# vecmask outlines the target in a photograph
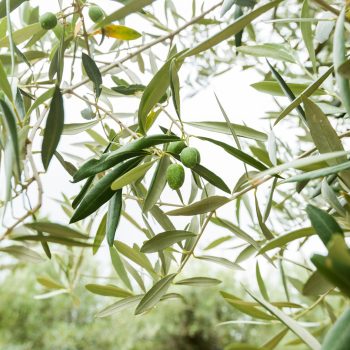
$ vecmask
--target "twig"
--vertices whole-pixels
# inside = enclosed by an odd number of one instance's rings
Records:
[[[174,31],[166,35],[162,36],[155,40],[141,47],[137,50],[129,54],[123,58],[116,62],[111,63],[105,66],[100,70],[102,74],[104,74],[123,63],[127,61],[141,53],[146,50],[154,46],[167,40],[172,38],[177,35],[188,27],[194,24],[198,21],[217,8],[221,5],[223,1],[220,1],[219,3],[213,6],[206,11],[202,13]],[[62,94],[70,93],[77,88],[85,84],[90,80],[87,78],[72,86],[67,88],[68,89],[63,90]]]
[[[73,91],[69,91],[69,93],[80,99],[85,102],[92,106],[93,106],[97,109],[101,110],[115,121],[118,123],[121,128],[126,130],[132,137],[136,138],[140,137],[138,135],[127,126],[118,118],[111,112],[107,110],[95,102],[93,102],[86,98],[77,94],[77,93]]]

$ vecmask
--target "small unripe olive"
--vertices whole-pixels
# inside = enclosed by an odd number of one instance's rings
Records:
[[[57,20],[56,15],[51,12],[47,12],[40,17],[40,24],[43,29],[48,30],[55,28],[57,24]]]
[[[172,164],[168,167],[167,171],[166,176],[168,184],[171,189],[176,190],[180,188],[183,184],[185,179],[185,172],[183,166],[179,164]]]
[[[184,141],[177,141],[169,143],[167,150],[169,152],[177,154],[180,154],[183,149],[187,147]]]
[[[196,148],[192,147],[186,147],[181,151],[180,156],[181,161],[185,167],[192,168],[195,166],[200,163],[200,154],[198,150]]]
[[[89,9],[88,13],[91,20],[95,23],[99,22],[100,21],[104,18],[104,13],[102,9],[99,6],[95,5],[94,6],[90,6]]]

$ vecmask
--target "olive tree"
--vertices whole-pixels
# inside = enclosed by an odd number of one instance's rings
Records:
[[[87,284],[87,291],[111,298],[110,305],[96,312],[99,318],[133,307],[136,316],[151,311],[161,300],[182,299],[182,288],[211,287],[222,283],[217,277],[191,275],[191,265],[198,261],[204,266],[214,264],[242,277],[254,265],[257,290],[244,283],[240,286],[244,299],[227,290],[217,293],[248,320],[281,325],[280,331],[268,340],[252,339],[251,344],[228,344],[226,349],[266,349],[303,344],[310,349],[347,349],[350,342],[348,298],[350,294],[350,255],[345,236],[350,229],[350,167],[346,139],[350,134],[346,126],[350,110],[350,69],[347,44],[350,16],[345,1],[309,0],[229,0],[214,2],[192,0],[190,13],[181,12],[179,4],[171,0],[141,0],[93,2],[82,0],[58,1],[60,10],[46,13],[26,0],[2,0],[0,4],[1,178],[3,228],[0,238],[2,255],[35,262],[50,258],[61,270],[60,279],[42,277],[38,279],[50,296],[66,293],[73,297],[86,251],[96,252],[106,246],[119,281],[119,285]],[[205,87],[215,77],[233,68],[255,71],[262,79],[251,86],[273,103],[265,113],[263,131],[251,125],[233,123],[217,95],[218,114],[210,120],[191,120],[181,112],[184,99]],[[56,166],[63,167],[75,184],[76,194],[55,192],[68,219],[58,223],[53,212],[48,218],[43,215],[46,200],[43,176],[54,179]],[[228,171],[238,162],[244,165],[238,181],[227,183],[211,164],[203,164],[200,145],[206,144],[212,152],[226,153],[222,171]],[[83,141],[83,149],[61,147],[64,135],[89,135],[91,141]],[[205,231],[226,231],[202,250],[199,245]],[[122,218],[141,239],[131,243],[119,224]],[[274,283],[282,283],[286,300],[274,300]],[[78,102],[84,104],[79,122],[72,122],[71,114]],[[295,341],[284,345],[284,338],[289,332],[295,335]],[[229,258],[224,252],[226,244],[235,246]],[[120,112],[119,101],[127,101],[128,111]],[[148,25],[134,29],[134,18]],[[268,276],[263,274],[261,267],[272,267]],[[290,275],[290,265],[299,272],[297,276]],[[324,316],[315,320],[315,309]],[[319,254],[319,243],[323,243],[323,254]]]

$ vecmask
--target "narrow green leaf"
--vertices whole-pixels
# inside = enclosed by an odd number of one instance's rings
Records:
[[[134,167],[141,161],[143,157],[139,157],[125,162],[117,166],[110,172],[99,180],[86,194],[81,201],[78,207],[75,211],[70,221],[72,223],[81,220],[85,218],[97,210],[111,198],[115,192],[111,189],[111,185],[115,179]]]
[[[59,161],[62,166],[67,172],[70,176],[72,176],[76,173],[77,169],[71,162],[65,160],[59,152],[55,151],[54,156],[55,154],[56,159]]]
[[[306,329],[301,327],[297,322],[288,316],[277,308],[266,301],[255,296],[249,291],[247,291],[251,296],[254,299],[267,310],[276,317],[283,323],[295,334],[306,344],[313,350],[320,350],[321,346],[317,340],[317,339],[312,336]]]
[[[209,250],[215,248],[223,243],[228,241],[232,239],[232,237],[230,236],[223,236],[225,237],[221,237],[215,240],[206,246],[203,250]]]
[[[347,277],[347,273],[339,272],[339,265],[335,269],[334,262],[329,257],[316,254],[311,257],[312,263],[316,266],[318,271],[331,283],[335,286],[339,288],[345,295],[350,296],[350,286]],[[346,271],[349,271],[349,266],[346,266]]]
[[[259,7],[245,15],[241,17],[223,30],[213,36],[207,40],[203,42],[191,49],[185,52],[183,55],[184,58],[192,56],[197,55],[202,52],[212,48],[218,44],[230,38],[234,35],[238,33],[254,20],[269,10],[277,6],[282,0],[276,0],[268,3]]]
[[[256,214],[258,221],[258,223],[260,227],[262,233],[267,240],[270,240],[274,238],[274,236],[273,234],[267,226],[265,222],[263,220],[262,213],[261,213],[256,192],[254,193],[255,205]]]
[[[309,127],[312,138],[316,146],[320,153],[325,153],[339,151],[343,151],[344,148],[339,137],[329,121],[320,108],[314,103],[311,100],[307,99],[304,102],[306,115],[306,119]],[[334,165],[345,162],[347,160],[346,156],[337,158],[326,161],[330,165]],[[350,185],[350,172],[344,171],[341,175],[344,179],[344,181]]]
[[[267,291],[263,278],[261,274],[260,269],[258,262],[256,264],[256,279],[258,283],[259,289],[262,296],[265,300],[269,300],[268,292]]]
[[[239,227],[233,224],[230,221],[217,217],[213,218],[211,218],[211,222],[230,231],[232,233],[239,238],[247,242],[253,246],[256,250],[258,250],[260,246],[253,238]]]
[[[32,263],[40,263],[45,261],[38,253],[30,249],[23,246],[15,245],[11,245],[13,246],[9,246],[1,248],[0,247],[0,251],[3,252],[7,253],[22,261]]]
[[[48,236],[32,235],[25,235],[21,236],[16,236],[13,240],[24,241],[25,241],[48,242],[60,244],[68,246],[86,247],[90,247],[93,245],[92,244],[81,241],[76,240],[69,238],[61,237],[52,235]]]
[[[258,91],[261,92],[269,94],[273,96],[285,96],[285,92],[282,90],[281,86],[278,82],[274,81],[262,81],[249,85]],[[308,86],[308,84],[302,83],[295,83],[290,82],[286,83],[294,95],[300,95]],[[314,91],[313,95],[317,95],[318,96],[322,95],[326,95],[326,91],[322,89],[319,88]]]
[[[20,174],[20,163],[19,148],[16,121],[15,117],[12,111],[7,102],[2,99],[0,99],[0,103],[1,107],[3,113],[1,115],[4,121],[9,137],[12,153],[13,156],[16,163],[18,174]]]
[[[212,256],[207,255],[204,255],[200,256],[196,256],[196,259],[207,261],[218,264],[227,268],[229,268],[233,270],[239,270],[243,271],[244,269],[239,265],[235,263],[234,263],[227,259],[222,257]]]
[[[346,350],[350,343],[350,309],[347,309],[341,316],[337,321],[333,327],[328,331],[324,340],[322,346],[321,350]]]
[[[342,102],[348,115],[350,115],[350,85],[349,80],[341,76],[338,72],[339,67],[346,61],[345,33],[345,6],[338,17],[334,33],[333,46],[333,57],[336,80]]]
[[[350,61],[349,59],[344,62],[345,63],[340,64],[340,65],[337,69],[338,74],[340,74],[343,78],[350,79]]]
[[[115,247],[111,247],[109,248],[112,264],[117,274],[120,278],[124,284],[129,290],[133,290],[131,283],[124,265],[124,263],[120,257]]]
[[[94,120],[94,121],[83,123],[79,123],[65,124],[63,130],[62,134],[65,135],[75,135],[90,129],[97,124],[98,124],[98,120]]]
[[[52,87],[46,91],[36,99],[32,105],[28,110],[26,114],[25,119],[26,119],[30,116],[33,111],[46,101],[52,97],[55,91],[55,87]]]
[[[177,274],[172,274],[163,278],[154,284],[152,288],[147,292],[141,300],[137,307],[135,311],[135,315],[137,315],[149,310],[155,306],[166,293]]]
[[[321,186],[321,190],[322,196],[325,200],[332,208],[336,210],[339,215],[344,216],[346,215],[346,212],[339,200],[337,196],[331,186],[328,184],[327,179],[323,179]],[[350,166],[350,161],[349,164]]]
[[[228,303],[233,307],[243,313],[255,318],[266,320],[272,320],[275,318],[274,317],[259,309],[255,306],[249,303],[245,302],[241,299],[231,294],[221,291],[220,293],[227,303]]]
[[[87,75],[88,75],[89,79],[93,82],[96,95],[97,99],[99,97],[102,91],[102,86],[101,88],[102,82],[102,76],[100,71],[94,60],[88,55],[84,53],[82,53],[82,62]]]
[[[92,177],[89,177],[83,186],[78,194],[74,199],[72,203],[72,208],[74,209],[78,208],[77,207],[81,202],[85,195],[89,189],[94,180],[94,176],[90,176]]]
[[[142,267],[150,273],[154,275],[154,271],[152,266],[146,255],[140,252],[136,247],[132,248],[120,241],[116,241],[115,240],[114,245],[120,253],[138,265]]]
[[[274,124],[275,125],[291,112],[298,106],[307,98],[314,94],[314,93],[322,84],[334,70],[334,66],[331,66],[325,73],[318,78],[315,82],[311,84],[300,94],[292,101],[290,105],[283,110],[279,115],[277,119]]]
[[[181,118],[180,99],[180,84],[178,74],[179,69],[181,65],[182,64],[178,65],[176,59],[171,60],[170,69],[170,86],[172,93],[172,98],[175,110],[179,119]]]
[[[96,314],[96,317],[100,318],[109,316],[113,314],[121,311],[125,309],[133,306],[139,302],[142,299],[143,295],[139,295],[135,296],[131,296],[118,301],[117,302],[110,305]]]
[[[143,292],[146,292],[146,288],[144,283],[143,276],[141,276],[141,274],[142,272],[139,273],[132,265],[127,262],[128,261],[123,260],[123,264],[128,272],[139,286]]]
[[[110,247],[112,248],[115,237],[116,231],[118,227],[120,219],[122,208],[123,201],[122,198],[122,189],[120,189],[116,191],[116,192],[110,200],[109,203],[107,215],[106,230],[107,241]]]
[[[0,60],[0,90],[1,88],[10,101],[13,101],[13,97],[12,90],[11,86],[7,78],[7,75],[4,69],[3,65]]]
[[[106,230],[107,214],[105,214],[102,218],[97,230],[94,241],[93,246],[93,254],[95,255],[98,251],[104,239],[106,234]]]
[[[317,155],[295,160],[281,164],[260,173],[253,178],[253,182],[263,178],[269,175],[274,175],[284,171],[292,168],[297,169],[301,169],[307,166],[322,163],[329,160],[341,157],[346,156],[348,152],[344,151],[336,151],[338,152],[333,152]]]
[[[319,271],[315,271],[308,279],[304,285],[302,290],[302,294],[306,296],[318,296],[322,295],[326,293],[335,286],[327,280]]]
[[[338,234],[343,235],[343,232],[340,226],[332,216],[326,212],[312,205],[307,205],[306,211],[313,227],[325,245],[327,246],[331,239],[334,234]]]
[[[52,235],[60,237],[75,238],[82,239],[86,239],[90,238],[87,235],[80,232],[67,226],[51,222],[37,221],[36,222],[25,224],[25,227],[27,227],[33,230],[39,231],[51,234]]]
[[[171,230],[175,230],[175,228],[173,224],[166,214],[164,213],[162,209],[160,209],[156,204],[150,211],[150,212],[154,218],[159,224],[163,229],[168,231]]]
[[[199,214],[203,214],[214,211],[231,201],[229,198],[222,196],[211,196],[199,201],[184,207],[167,212],[166,214],[172,216],[191,216]]]
[[[321,168],[321,169],[303,173],[301,174],[290,177],[282,181],[282,183],[297,182],[305,181],[328,176],[328,175],[337,174],[341,172],[350,168],[350,162],[348,161],[346,162],[341,164],[328,167]]]
[[[64,122],[64,110],[62,94],[60,89],[57,85],[52,98],[45,128],[43,140],[42,145],[42,160],[45,170],[47,170],[50,162],[55,152],[57,147],[63,130]]]
[[[170,158],[167,156],[163,156],[159,161],[156,170],[154,174],[143,205],[143,212],[147,212],[156,204],[159,199],[162,192],[166,184],[166,170],[170,164]]]
[[[29,0],[11,0],[9,1],[10,7],[9,11],[11,12],[13,11],[23,3]],[[7,13],[6,9],[6,5],[7,1],[6,0],[2,0],[0,3],[0,18],[6,17],[6,13]]]
[[[115,180],[113,182],[111,185],[111,189],[115,191],[120,189],[127,185],[128,185],[138,180],[146,174],[147,172],[153,165],[159,159],[156,159],[139,165],[125,173]]]
[[[132,296],[132,293],[116,286],[112,285],[106,285],[92,284],[88,284],[84,286],[88,291],[92,292],[92,293],[104,296],[108,296],[120,298],[124,298],[127,297]]]
[[[161,100],[164,95],[170,84],[170,70],[171,64],[173,59],[169,59],[160,69],[154,76],[145,89],[140,102],[138,113],[138,121],[140,132],[144,135],[146,132],[147,118],[149,114],[157,103]]]
[[[43,32],[45,33],[46,31],[42,29],[40,23],[36,23],[29,25],[14,32],[13,33],[13,40],[16,45],[18,45],[29,39],[34,35],[40,33],[38,32]],[[3,37],[5,38],[0,39],[0,47],[9,47],[9,38],[7,37]]]
[[[223,142],[215,140],[210,138],[197,136],[197,138],[201,139],[201,140],[210,142],[222,148],[228,153],[236,158],[249,165],[259,170],[263,171],[267,169],[267,167],[262,163],[246,153],[242,151]]]
[[[205,277],[191,277],[193,278],[189,278],[178,281],[174,284],[179,285],[189,286],[208,287],[217,285],[221,283],[221,281],[217,279]]]
[[[232,343],[226,346],[225,346],[224,350],[268,350],[264,347],[259,347],[255,346],[244,343]]]
[[[310,22],[303,22],[303,20],[300,24],[302,35],[305,45],[309,54],[310,60],[311,60],[314,72],[316,72],[317,69],[316,64],[316,58],[315,51],[313,46],[313,42],[312,23]],[[304,0],[301,13],[301,18],[310,18],[310,16],[309,5],[308,0]]]
[[[150,147],[175,141],[179,141],[179,137],[172,135],[157,134],[141,138],[126,144],[116,150],[112,152],[103,154],[99,159],[91,159],[85,163],[80,167],[78,171],[73,178],[74,182],[77,182],[103,171],[104,171],[116,165],[120,162],[127,159],[134,157],[138,155],[145,155],[149,153],[142,151]]]
[[[266,44],[250,46],[241,46],[237,48],[238,53],[239,52],[247,55],[251,55],[256,57],[271,58],[285,62],[296,63],[295,59],[292,53],[290,48],[289,51],[284,45],[272,43],[266,43]]]
[[[222,179],[214,173],[200,164],[198,164],[192,168],[193,173],[194,172],[206,180],[211,184],[218,188],[227,193],[231,193],[230,189]]]
[[[191,238],[196,236],[196,234],[192,232],[180,230],[174,231],[168,231],[160,233],[144,243],[140,250],[141,252],[146,253],[150,253],[157,252],[169,247],[174,244],[186,239]]]
[[[61,284],[53,280],[52,278],[43,276],[39,276],[38,278],[37,276],[37,281],[43,286],[48,289],[56,290],[59,289],[65,289],[65,287]]]
[[[303,238],[311,236],[315,234],[315,229],[311,227],[307,227],[309,228],[304,228],[293,231],[290,232],[280,236],[270,241],[259,250],[259,254],[262,254],[270,250],[277,248],[281,248],[285,247],[285,245],[297,239]]]
[[[289,330],[290,329],[286,328],[279,332],[265,343],[263,344],[261,348],[259,346],[259,350],[272,350],[276,348],[276,347],[282,340],[288,332]]]
[[[205,130],[224,134],[231,135],[231,131],[226,122],[206,121],[200,122],[185,122],[185,124],[201,129]],[[267,141],[267,135],[262,132],[246,126],[237,124],[231,123],[232,128],[234,129],[237,136],[255,140],[258,141]]]
[[[273,67],[269,62],[267,59],[267,62],[272,73],[272,74],[275,78],[280,86],[286,97],[288,97],[292,102],[295,98],[295,96],[292,91],[282,77]],[[305,120],[305,114],[301,106],[299,104],[296,108],[301,117]]]

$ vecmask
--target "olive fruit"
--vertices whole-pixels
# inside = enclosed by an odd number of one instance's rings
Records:
[[[171,164],[167,169],[166,176],[168,184],[171,189],[176,190],[180,188],[183,185],[185,177],[185,172],[183,166],[179,164]]]
[[[184,141],[177,141],[169,143],[167,150],[169,152],[177,154],[180,154],[183,149],[187,147]]]
[[[99,6],[95,5],[90,7],[88,13],[91,20],[95,23],[96,23],[100,21],[104,18],[104,13],[102,9]]]
[[[57,24],[57,20],[56,15],[51,12],[47,12],[40,17],[40,24],[43,29],[48,30],[55,28]]]
[[[200,163],[200,154],[198,150],[196,148],[192,147],[187,147],[183,149],[180,154],[180,158],[183,165],[189,168],[193,168],[194,167],[198,164]]]

